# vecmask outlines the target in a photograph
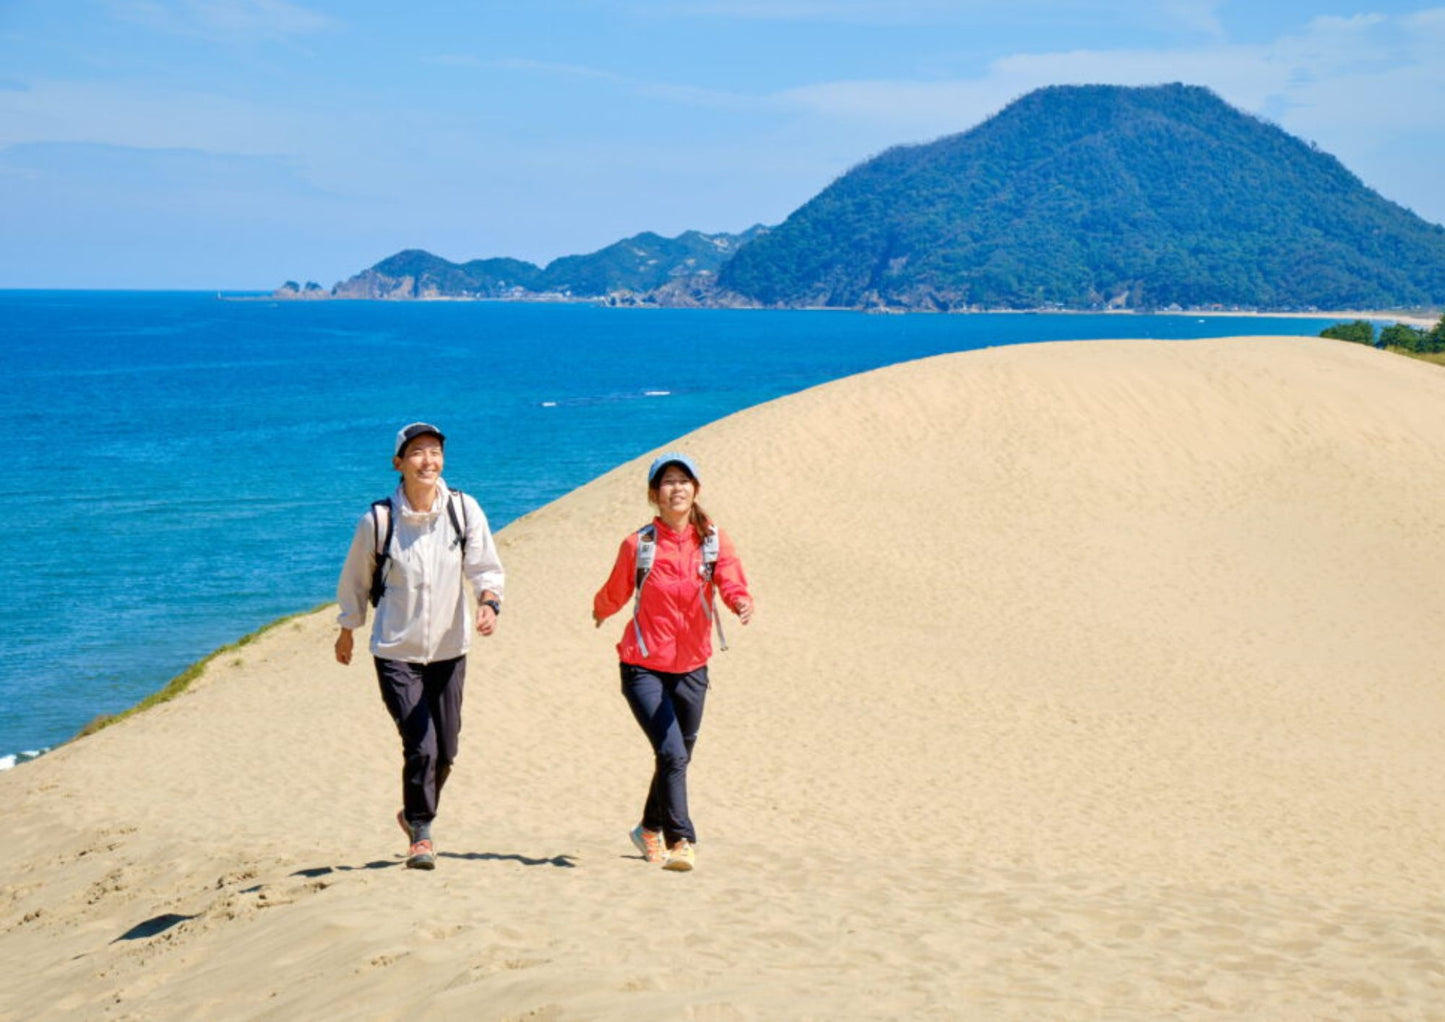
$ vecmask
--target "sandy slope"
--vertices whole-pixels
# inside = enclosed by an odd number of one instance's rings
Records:
[[[0,1018],[709,1018],[1445,1018],[1445,660],[1438,637],[1445,592],[1445,370],[1349,344],[1296,339],[1041,344],[941,357],[844,380],[736,415],[683,440],[704,466],[704,500],[737,540],[760,610],[714,663],[714,689],[692,776],[701,868],[676,876],[642,864],[627,842],[650,763],[618,693],[612,648],[622,620],[591,629],[588,602],[624,532],[645,520],[640,458],[506,529],[502,548],[512,582],[501,634],[474,651],[463,752],[437,828],[442,863],[433,875],[399,868],[397,744],[365,663],[345,670],[330,660],[331,613],[287,623],[217,664],[184,698],[0,776]]]

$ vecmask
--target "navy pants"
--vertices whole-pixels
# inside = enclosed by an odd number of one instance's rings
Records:
[[[403,746],[403,806],[405,819],[412,825],[427,825],[435,818],[440,795],[458,752],[466,661],[464,657],[424,664],[374,658],[382,698],[397,727]]]
[[[623,694],[636,720],[648,737],[655,754],[655,768],[641,822],[649,830],[662,831],[669,846],[684,838],[695,843],[697,838],[688,810],[687,789],[687,769],[700,727],[709,682],[707,666],[682,674],[657,671],[623,662],[620,666]]]

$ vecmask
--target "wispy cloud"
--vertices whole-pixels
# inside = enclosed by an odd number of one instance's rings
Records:
[[[751,21],[790,22],[845,25],[950,26],[998,22],[1001,18],[1036,17],[1040,19],[1057,18],[1060,12],[1057,0],[1011,0],[1004,12],[997,0],[631,0],[632,9],[647,17],[704,17]],[[1072,20],[1135,24],[1152,23],[1165,30],[1223,38],[1225,33],[1218,15],[1223,0],[1080,0],[1069,5],[1068,15]]]
[[[1445,87],[1445,69],[1433,57],[1445,43],[1445,10],[1392,19],[1378,15],[1316,18],[1299,33],[1265,44],[1218,44],[1162,50],[1087,50],[1014,54],[993,61],[979,77],[930,81],[843,81],[819,83],[779,92],[776,101],[826,117],[870,123],[889,122],[904,130],[958,131],[992,112],[1008,100],[1043,85],[1066,83],[1156,84],[1177,81],[1210,86],[1238,107],[1274,116],[1315,107],[1364,122],[1406,120],[1418,130],[1445,132],[1445,120],[1437,103],[1423,104],[1407,83],[1429,81]],[[1366,92],[1370,101],[1339,108],[1338,83]],[[1198,4],[1202,14],[1214,4]]]
[[[942,17],[954,18],[975,4],[932,0],[773,0],[686,0],[663,3],[658,0],[636,0],[634,6],[651,15],[720,17],[745,20],[820,22],[859,24],[912,24],[932,21]]]
[[[440,54],[423,58],[423,63],[447,67],[480,67],[485,64],[481,59],[473,55],[465,54]]]
[[[612,83],[620,89],[634,94],[683,105],[727,109],[763,108],[775,105],[771,98],[681,84],[637,78],[602,69],[580,65],[546,62],[520,58],[510,58],[486,62],[486,66],[498,69],[531,73],[551,77],[573,78]]]
[[[117,17],[157,30],[177,35],[202,38],[220,42],[285,41],[333,29],[338,23],[331,17],[283,0],[135,0],[110,0],[109,5]]]
[[[1227,36],[1217,13],[1222,4],[1219,0],[1165,0],[1159,4],[1157,11],[1180,27],[1222,40]]]
[[[486,62],[487,66],[503,70],[510,70],[534,73],[542,75],[615,81],[621,82],[628,81],[625,77],[614,72],[580,65],[541,61],[523,58],[505,58]]]
[[[139,187],[168,202],[190,201],[200,197],[213,202],[217,196],[232,196],[234,202],[248,194],[284,194],[314,198],[326,195],[305,178],[293,158],[220,153],[181,148],[152,149],[91,143],[26,143],[0,148],[0,164],[7,172],[39,180],[95,188],[99,181],[116,190],[133,190]]]

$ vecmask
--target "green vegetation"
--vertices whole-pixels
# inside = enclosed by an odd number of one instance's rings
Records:
[[[1375,346],[1375,336],[1373,324],[1364,320],[1356,320],[1349,323],[1336,324],[1321,331],[1320,337],[1343,340]]]
[[[1368,344],[1379,348],[1419,357],[1440,364],[1445,364],[1445,315],[1432,328],[1428,329],[1397,323],[1384,327],[1376,338],[1372,324],[1362,320],[1333,325],[1322,331],[1320,336]]]
[[[674,239],[647,232],[628,238],[590,254],[561,257],[544,269],[525,261],[503,258],[475,260],[457,265],[423,250],[408,250],[395,254],[336,287],[339,297],[423,297],[434,296],[496,298],[545,293],[556,293],[595,298],[617,291],[648,292],[678,277],[715,275],[726,259],[764,228],[757,226],[740,235],[685,232]]]
[[[191,683],[204,672],[205,668],[215,659],[248,645],[266,633],[286,623],[316,612],[328,604],[321,604],[314,608],[280,618],[230,644],[216,650],[206,657],[192,664],[174,678],[162,689],[148,696],[135,705],[117,714],[102,714],[91,720],[74,736],[75,740],[97,732],[131,716],[159,704],[170,701],[188,689]],[[232,664],[239,665],[241,660],[237,658]]]
[[[770,232],[749,243],[722,269],[718,286],[769,305],[863,306],[881,304],[915,308],[1154,308],[1216,306],[1266,309],[1390,308],[1445,304],[1445,231],[1370,191],[1334,158],[1266,122],[1237,111],[1204,88],[1174,84],[1160,87],[1058,86],[1031,92],[968,133],[887,151],[848,172]]]

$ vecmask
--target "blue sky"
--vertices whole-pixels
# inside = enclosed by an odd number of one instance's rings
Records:
[[[776,223],[850,167],[892,145],[966,131],[1034,87],[1064,83],[1199,83],[1336,155],[1368,185],[1433,222],[1445,222],[1445,8],[1404,2],[1255,0],[989,0],[504,0],[404,5],[332,0],[0,0],[0,287],[271,289],[287,278],[331,284],[402,248],[421,247],[453,260],[506,255],[538,262],[595,249],[636,232],[739,231],[757,222]]]

